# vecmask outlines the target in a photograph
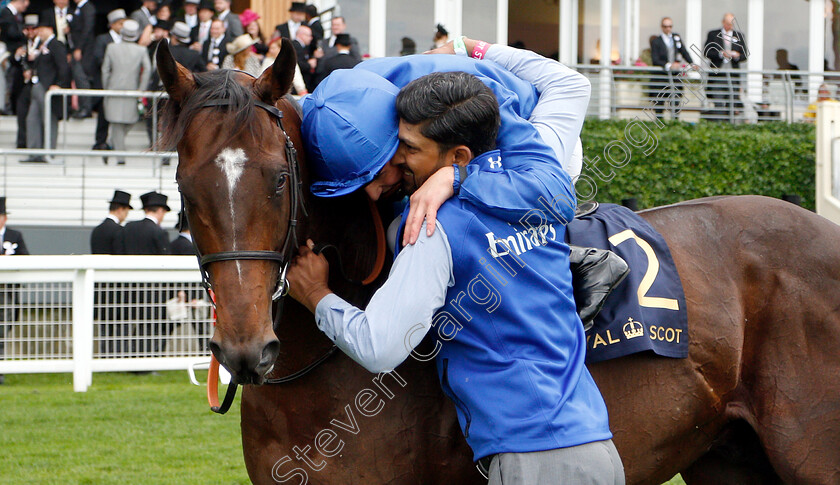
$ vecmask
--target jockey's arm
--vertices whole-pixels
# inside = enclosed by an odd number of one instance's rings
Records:
[[[327,286],[328,264],[324,257],[304,248],[294,262],[287,275],[290,285],[290,295],[314,312],[317,326],[345,353],[368,370],[375,373],[391,371],[409,356],[414,346],[418,345],[431,327],[432,318],[437,310],[444,306],[447,289],[454,284],[452,256],[447,236],[439,224],[433,236],[421,236],[416,244],[404,248],[394,261],[387,280],[376,292],[364,310],[357,308],[331,292]]]

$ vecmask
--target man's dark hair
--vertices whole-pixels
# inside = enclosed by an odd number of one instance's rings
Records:
[[[111,202],[109,206],[109,211],[112,212],[119,209],[124,208],[128,208],[129,206],[127,205],[114,202]]]
[[[396,107],[399,118],[410,124],[422,125],[421,134],[439,143],[441,152],[458,145],[466,145],[476,156],[495,148],[496,138],[500,124],[500,118],[498,102],[492,90],[474,76],[464,72],[442,72],[427,75],[411,82],[401,90],[396,99]]]

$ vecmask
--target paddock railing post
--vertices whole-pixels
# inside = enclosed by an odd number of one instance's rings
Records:
[[[92,382],[93,339],[93,315],[94,293],[94,280],[95,270],[88,268],[75,271],[73,286],[72,325],[73,357],[73,379],[75,392],[85,392]]]

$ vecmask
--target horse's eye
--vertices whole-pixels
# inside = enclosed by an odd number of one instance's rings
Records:
[[[287,183],[287,178],[286,174],[282,174],[284,175],[281,175],[277,183],[275,191],[275,195],[278,196],[285,190]]]

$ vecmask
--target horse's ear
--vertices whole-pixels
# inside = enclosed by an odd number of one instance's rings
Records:
[[[280,52],[275,60],[271,69],[267,69],[256,81],[255,91],[262,100],[272,105],[279,99],[290,91],[297,61],[294,47],[290,39],[282,38]]]
[[[159,42],[156,51],[156,59],[158,72],[162,82],[171,99],[179,103],[183,101],[195,88],[196,84],[192,73],[186,68],[178,63],[173,57],[171,53],[167,42]]]

